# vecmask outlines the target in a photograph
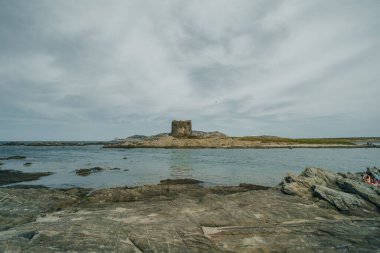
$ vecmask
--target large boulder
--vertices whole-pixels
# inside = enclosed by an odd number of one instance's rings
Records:
[[[338,210],[343,212],[343,213],[359,215],[366,213],[372,212],[376,212],[376,207],[370,203],[366,201],[359,196],[354,194],[347,193],[329,188],[325,186],[318,185],[313,186],[314,195],[318,197],[327,201]]]
[[[307,168],[298,176],[289,174],[289,175],[285,177],[281,185],[281,190],[285,193],[291,195],[295,195],[303,197],[309,198],[313,197],[313,185],[319,185],[326,186],[332,188],[337,188],[336,183],[337,179],[342,177],[341,176],[333,172],[326,170],[318,168]]]
[[[340,174],[320,168],[306,168],[299,176],[291,175],[286,176],[280,185],[282,193],[299,196],[308,199],[313,199],[317,198],[326,201],[338,210],[347,214],[363,216],[367,215],[369,213],[377,213],[377,210],[380,210],[380,190],[378,187],[370,185],[360,181],[361,179],[348,176],[341,173]]]
[[[338,180],[337,179],[337,183],[342,190],[349,193],[355,194],[359,196],[373,204],[378,208],[380,209],[380,190],[378,187],[367,184],[367,183],[342,178]]]

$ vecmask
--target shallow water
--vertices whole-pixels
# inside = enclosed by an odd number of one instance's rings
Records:
[[[59,147],[0,146],[0,158],[15,155],[22,155],[28,157],[24,160],[6,160],[1,168],[19,170],[26,172],[54,172],[52,176],[44,177],[39,180],[25,183],[35,185],[39,184],[51,187],[84,187],[101,188],[119,186],[133,186],[147,184],[155,184],[165,178],[193,178],[204,181],[207,185],[236,185],[243,182],[271,186],[278,184],[287,173],[299,174],[305,167],[320,167],[342,172],[353,172],[362,171],[371,166],[380,167],[380,149],[376,148],[372,149],[312,149],[308,148],[304,149],[104,149],[100,146]],[[95,167],[95,165],[106,169],[104,171],[85,177],[75,175],[75,169]],[[22,165],[27,162],[31,162],[32,166],[26,167]],[[113,168],[120,168],[120,170],[110,170]]]

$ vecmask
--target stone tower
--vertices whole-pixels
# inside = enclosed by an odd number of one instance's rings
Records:
[[[172,124],[171,136],[176,137],[189,137],[192,133],[192,125],[191,120],[181,121],[174,120],[173,119]]]

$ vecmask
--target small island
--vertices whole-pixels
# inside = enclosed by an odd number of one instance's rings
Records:
[[[192,124],[191,120],[173,120],[172,123],[171,133],[163,133],[151,136],[137,135],[131,136],[125,139],[117,139],[117,141],[104,145],[105,148],[378,148],[379,146],[371,143],[380,141],[380,138],[375,137],[371,138],[354,137],[348,138],[298,138],[296,139],[273,136],[253,136],[231,137],[217,131],[211,132],[198,131],[192,130]]]

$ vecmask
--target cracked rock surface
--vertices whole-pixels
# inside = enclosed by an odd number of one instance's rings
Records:
[[[376,204],[379,196],[378,190],[355,179],[345,178],[335,173],[319,169],[308,169],[298,176],[287,177],[279,187],[269,189],[243,186],[205,188],[198,184],[162,184],[129,188],[125,187],[97,190],[83,189],[62,190],[37,188],[27,189],[0,188],[0,252],[378,252],[380,245],[380,218]]]

